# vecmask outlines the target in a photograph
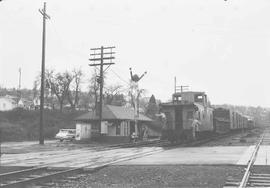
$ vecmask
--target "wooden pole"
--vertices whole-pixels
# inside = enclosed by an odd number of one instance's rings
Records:
[[[45,56],[46,38],[46,19],[50,18],[46,13],[46,2],[44,2],[44,5],[43,10],[39,10],[39,11],[43,16],[43,24],[42,41],[42,56],[41,73],[41,86],[40,91],[41,89],[40,102],[40,118],[39,135],[39,143],[40,145],[44,145],[44,140],[43,127],[44,119],[43,121],[44,113],[44,89],[45,71]]]

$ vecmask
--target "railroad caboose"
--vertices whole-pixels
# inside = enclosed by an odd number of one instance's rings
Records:
[[[167,138],[171,141],[187,141],[192,139],[198,139],[206,136],[213,133],[213,109],[211,108],[209,100],[207,96],[204,92],[197,92],[187,91],[185,92],[174,93],[172,97],[172,102],[164,103],[161,104],[161,112],[165,114],[166,118],[166,124],[163,131],[163,138]],[[198,123],[194,128],[194,123],[195,119]],[[194,131],[196,133],[194,138]]]

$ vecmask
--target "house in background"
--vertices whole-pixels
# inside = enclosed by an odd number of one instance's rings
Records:
[[[95,139],[101,141],[115,143],[124,142],[128,142],[132,133],[137,131],[137,135],[141,138],[147,126],[152,120],[140,113],[138,119],[138,127],[136,131],[135,125],[134,110],[130,108],[108,105],[104,105],[102,111],[102,116],[101,135],[99,132],[99,117],[96,113],[92,111],[82,115],[75,119],[76,123],[76,140],[91,139]]]
[[[30,100],[24,98],[20,98],[22,99],[19,99],[17,107],[23,108],[27,110],[31,110],[34,109],[34,102]]]
[[[0,96],[0,111],[7,111],[12,110],[17,107],[17,97],[12,96],[8,95],[4,96]]]
[[[0,96],[0,111],[9,111],[19,107],[20,108],[27,109],[25,110],[30,110],[34,108],[34,104],[33,101],[29,100],[25,98],[20,98],[16,96],[6,95],[4,96]]]

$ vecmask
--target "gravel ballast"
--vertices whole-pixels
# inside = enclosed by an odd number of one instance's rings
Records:
[[[110,166],[102,169],[93,173],[85,174],[76,180],[68,181],[55,182],[55,187],[75,187],[79,188],[84,187],[123,187],[127,188],[131,187],[135,188],[150,187],[154,188],[155,187],[207,187],[212,188],[222,187],[228,177],[242,178],[243,172],[243,167],[236,166],[216,165],[152,165],[148,166]]]

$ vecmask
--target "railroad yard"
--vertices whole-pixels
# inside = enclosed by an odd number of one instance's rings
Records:
[[[268,75],[270,55],[270,27],[268,23],[270,3],[266,1],[172,1],[81,1],[77,2],[60,0],[44,2],[35,0],[23,1],[0,1],[0,50],[0,65],[1,69],[0,88],[0,187],[7,188],[122,188],[192,187],[217,188],[237,188],[270,187],[270,108]]]
[[[18,176],[20,181],[29,180],[25,183],[26,187],[36,182],[32,185],[44,187],[219,187],[237,185],[241,180],[245,172],[245,169],[253,153],[255,147],[263,134],[264,140],[258,151],[257,158],[254,163],[257,166],[252,170],[261,171],[265,174],[269,171],[265,166],[269,164],[270,159],[267,153],[269,149],[267,137],[270,133],[261,129],[255,129],[244,132],[231,134],[224,137],[210,140],[206,142],[198,142],[195,144],[190,143],[185,145],[169,146],[165,143],[156,142],[151,144],[138,147],[126,147],[113,145],[79,144],[68,142],[48,141],[43,147],[34,142],[10,143],[3,143],[2,149],[3,154],[1,158],[1,185],[4,187],[19,187],[23,184],[18,184]],[[39,180],[34,181],[30,180],[41,176],[48,176]],[[17,171],[17,174],[8,174]]]

